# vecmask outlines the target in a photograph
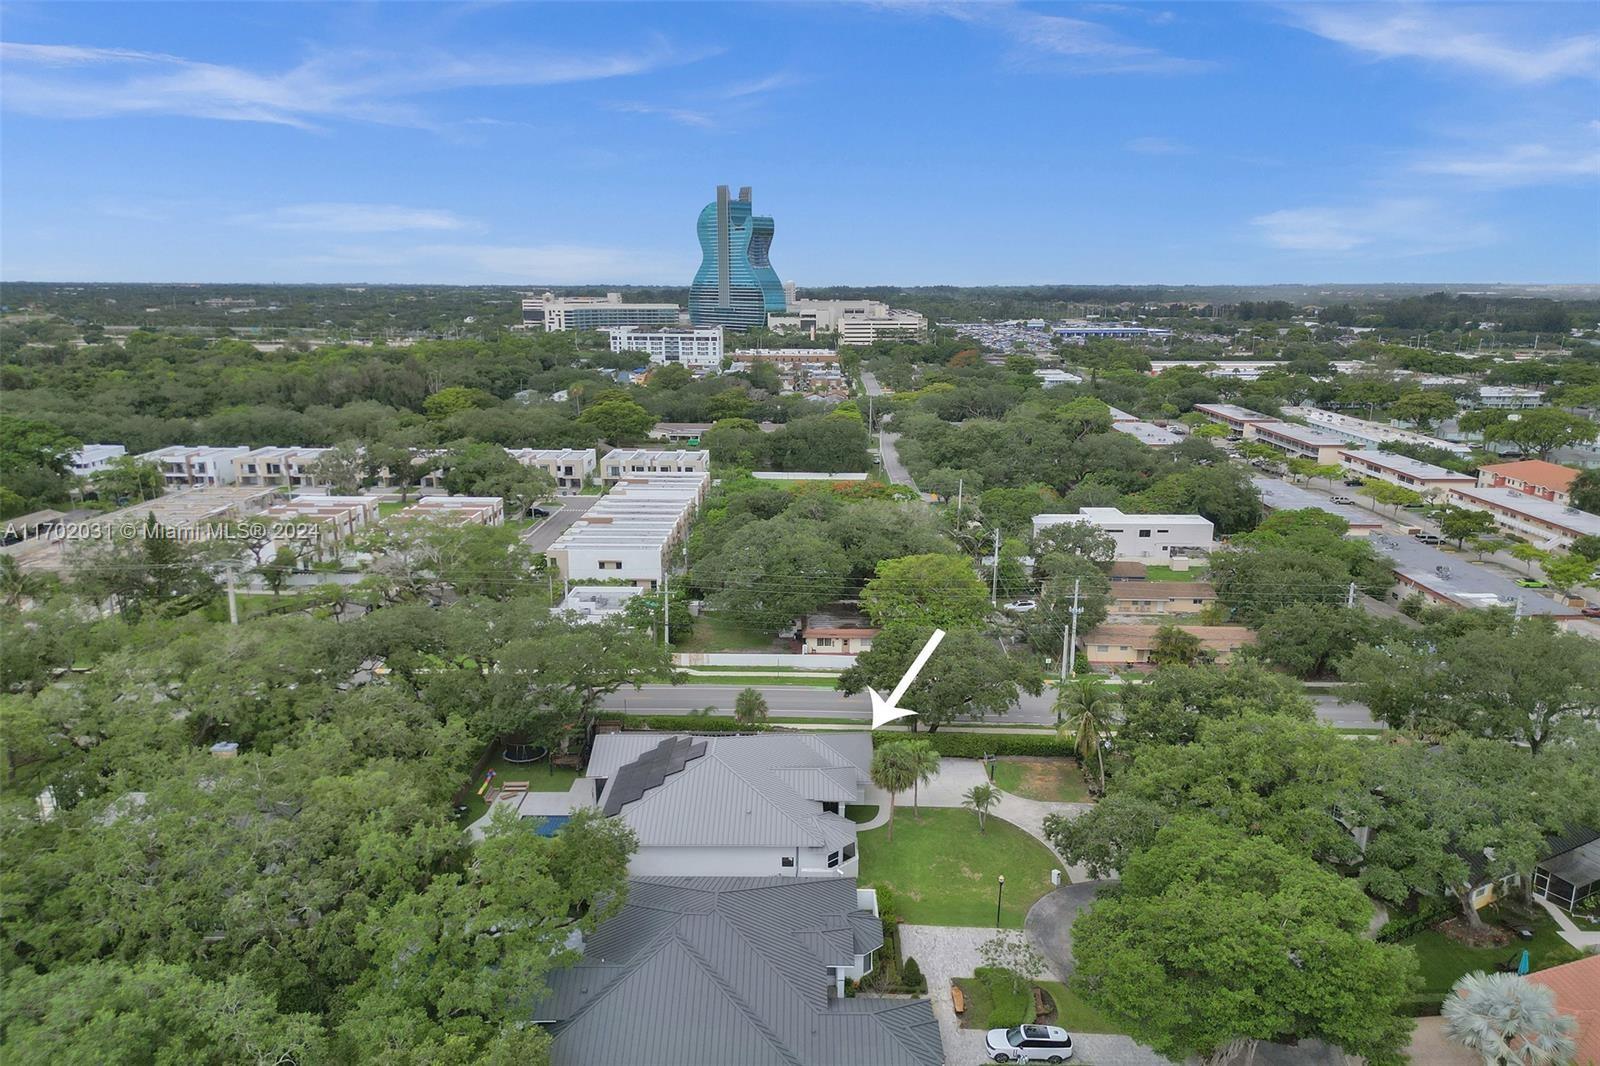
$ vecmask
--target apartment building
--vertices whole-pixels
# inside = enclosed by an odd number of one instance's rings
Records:
[[[1344,449],[1340,454],[1343,465],[1349,473],[1385,482],[1417,491],[1430,498],[1437,498],[1447,494],[1451,488],[1470,486],[1476,482],[1473,477],[1402,455],[1369,449]]]
[[[378,501],[374,497],[358,496],[301,495],[274,504],[263,511],[259,518],[272,532],[272,540],[264,557],[282,547],[289,547],[299,553],[312,553],[320,557],[327,556],[359,531],[377,522],[379,515]]]
[[[459,524],[477,524],[487,526],[500,526],[505,522],[504,502],[501,497],[482,497],[435,495],[421,497],[391,517],[391,521],[424,518],[453,522]]]
[[[1254,427],[1261,424],[1281,422],[1279,418],[1236,405],[1223,403],[1211,404],[1195,404],[1194,410],[1204,415],[1211,421],[1227,426],[1234,435],[1248,440],[1254,438]]]
[[[724,354],[722,326],[697,327],[671,325],[667,326],[621,326],[608,329],[611,352],[616,353],[631,351],[647,354],[650,362],[657,365],[680,365],[693,370],[720,370]]]
[[[602,482],[609,485],[623,478],[645,477],[663,474],[699,473],[710,471],[709,451],[703,450],[613,449],[600,460]]]
[[[1286,422],[1255,423],[1252,427],[1254,440],[1258,443],[1276,448],[1291,457],[1309,459],[1320,465],[1338,466],[1341,461],[1341,453],[1349,444],[1343,436],[1319,429]]]
[[[320,447],[265,447],[248,451],[236,463],[237,483],[244,486],[274,486],[294,488],[313,488],[319,485],[311,469],[327,449]]]
[[[1168,428],[1154,423],[1137,420],[1118,420],[1114,418],[1112,429],[1133,437],[1149,447],[1156,448],[1170,447],[1182,442],[1186,437]]]
[[[1285,408],[1286,415],[1302,419],[1313,427],[1342,438],[1348,443],[1374,449],[1384,443],[1400,443],[1440,449],[1464,456],[1470,454],[1471,449],[1465,444],[1449,441],[1411,430],[1383,424],[1307,405]]]
[[[86,477],[107,467],[112,460],[127,455],[127,448],[119,444],[87,444],[75,451],[70,460],[71,468],[75,476]]]
[[[1577,510],[1569,505],[1554,502],[1505,487],[1474,487],[1452,488],[1447,501],[1462,507],[1490,512],[1501,531],[1525,538],[1540,547],[1551,549],[1569,549],[1576,538],[1582,536],[1600,536],[1600,516]]]
[[[740,349],[733,352],[731,357],[734,368],[749,368],[758,364],[772,365],[781,371],[785,369],[793,370],[804,368],[837,365],[839,361],[838,353],[834,350],[821,348],[782,348],[778,349]]]
[[[866,346],[879,339],[894,336],[917,340],[925,340],[927,333],[927,317],[914,311],[894,309],[877,300],[818,300],[790,297],[786,311],[768,313],[768,328],[778,331],[799,331],[814,336],[818,331],[838,332],[841,344]]]
[[[1086,659],[1093,667],[1113,669],[1147,669],[1151,667],[1150,655],[1157,643],[1163,625],[1152,623],[1111,623],[1107,622],[1091,630],[1081,638]],[[1199,639],[1204,650],[1218,663],[1227,663],[1239,649],[1257,642],[1257,634],[1246,626],[1228,625],[1217,626],[1179,625],[1178,629]]]
[[[1109,613],[1114,616],[1144,616],[1149,615],[1172,616],[1198,614],[1217,599],[1215,589],[1210,583],[1195,581],[1164,581],[1131,580],[1112,582]]]
[[[839,318],[840,345],[867,346],[881,339],[896,338],[915,341],[925,340],[927,335],[927,320],[921,313],[907,310],[892,309],[880,314],[856,314],[847,312]]]
[[[518,449],[507,449],[509,455],[525,466],[536,467],[543,470],[555,479],[559,492],[568,495],[579,493],[591,481],[597,465],[594,449],[544,449],[522,448]]]
[[[1066,523],[1085,522],[1096,526],[1115,540],[1115,559],[1132,561],[1151,560],[1161,561],[1172,557],[1211,552],[1215,547],[1214,527],[1212,522],[1199,515],[1170,515],[1125,514],[1116,508],[1085,507],[1076,514],[1048,514],[1033,516],[1033,529],[1035,538],[1050,527]]]
[[[564,581],[623,580],[654,588],[668,572],[672,553],[685,536],[710,484],[709,472],[701,471],[684,473],[655,473],[648,476],[629,476],[615,482],[609,492],[572,525],[546,550],[546,557],[556,565]]]
[[[1564,504],[1568,502],[1571,485],[1579,474],[1579,470],[1540,460],[1525,460],[1481,467],[1476,484],[1486,488],[1507,488],[1555,503]]]
[[[168,489],[188,487],[205,487],[237,484],[238,479],[237,462],[252,450],[244,446],[222,447],[173,445],[138,455],[139,459],[157,464]]]
[[[620,293],[612,292],[600,297],[590,296],[557,296],[548,291],[540,295],[529,295],[522,300],[523,328],[551,332],[573,330],[596,330],[620,326],[676,325],[681,318],[677,304],[654,303],[625,303]]]
[[[1544,392],[1540,389],[1514,386],[1499,386],[1483,385],[1478,387],[1478,405],[1485,408],[1515,410],[1521,410],[1545,406]]]

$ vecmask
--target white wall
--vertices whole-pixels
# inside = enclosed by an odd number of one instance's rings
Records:
[[[641,847],[630,860],[629,873],[637,876],[796,876],[796,868],[783,866],[781,859],[795,857],[795,849],[739,847]],[[859,855],[831,870],[827,868],[827,851],[801,848],[799,869],[800,875],[814,877],[832,875],[854,877],[858,874]]]

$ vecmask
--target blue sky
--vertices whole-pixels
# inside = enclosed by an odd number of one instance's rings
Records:
[[[4,4],[0,275],[9,280],[307,281],[687,284],[698,260],[693,220],[718,183],[754,185],[757,210],[777,218],[772,258],[780,276],[805,284],[1238,283],[1341,281],[1593,282],[1600,279],[1600,5],[742,3],[738,4]]]

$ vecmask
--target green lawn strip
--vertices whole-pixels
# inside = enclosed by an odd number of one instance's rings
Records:
[[[770,653],[774,651],[774,636],[769,632],[747,627],[731,621],[708,615],[700,615],[695,621],[689,640],[674,646],[676,651],[692,653],[741,652]]]
[[[879,805],[864,804],[862,805],[845,805],[845,816],[857,824],[863,824],[870,821],[878,815]]]
[[[1397,942],[1414,948],[1423,982],[1421,992],[1432,998],[1442,999],[1457,979],[1468,973],[1476,971],[1494,972],[1500,965],[1526,948],[1530,955],[1530,970],[1537,970],[1572,959],[1571,948],[1561,937],[1553,920],[1541,913],[1525,923],[1512,917],[1507,924],[1514,926],[1525,925],[1535,933],[1531,941],[1516,939],[1502,947],[1472,948],[1459,943],[1436,929],[1428,929]],[[1493,924],[1499,919],[1498,908],[1491,906],[1482,911],[1485,922]]]
[[[1028,759],[1024,758],[1001,758],[994,762],[994,782],[1002,791],[1035,800],[1047,802],[1087,802],[1089,798],[1087,783],[1074,760],[1053,758]]]
[[[1123,1031],[1103,1014],[1083,1001],[1081,997],[1061,982],[1053,981],[1038,981],[1038,986],[1044,989],[1055,1002],[1057,1009],[1057,1019],[1055,1024],[1071,1032],[1119,1034]]]
[[[507,762],[502,755],[496,755],[486,768],[496,771],[496,782],[527,781],[529,791],[566,792],[580,775],[576,768],[552,768],[547,759],[530,765]],[[461,819],[463,825],[476,821],[487,810],[487,805],[477,793],[478,786],[484,781],[481,771],[472,782],[472,790],[465,802],[468,809]]]
[[[400,511],[410,503],[404,504],[398,502],[380,502],[378,505],[378,511],[380,520],[388,517]]]
[[[1178,571],[1163,565],[1146,565],[1146,579],[1150,581],[1167,581],[1190,582],[1200,580],[1206,577],[1206,570],[1202,568],[1192,568],[1186,571]]]
[[[918,816],[907,806],[898,807],[893,822],[893,841],[889,840],[890,825],[860,834],[861,885],[889,887],[902,920],[914,924],[993,927],[996,914],[997,876],[1006,877],[1000,924],[1006,928],[1021,928],[1029,907],[1051,889],[1050,872],[1059,863],[1048,849],[1020,829],[992,815],[986,832],[979,832],[975,814],[960,808],[923,808]]]

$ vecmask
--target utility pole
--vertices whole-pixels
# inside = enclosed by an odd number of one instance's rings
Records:
[[[1352,582],[1348,585],[1345,607],[1352,608],[1355,606],[1355,600],[1357,588],[1356,583]]]
[[[957,524],[959,522],[962,506],[964,483],[964,478],[958,478],[958,495],[956,513]]]
[[[991,602],[997,604],[998,568],[1000,545],[1000,530],[998,526],[994,529],[994,551],[992,567],[991,590]]]
[[[229,610],[230,625],[237,626],[239,622],[238,609],[236,595],[236,568],[234,564],[230,563],[227,568],[227,591]]]
[[[664,570],[662,587],[663,599],[663,626],[664,644],[670,646],[670,570]]]
[[[1070,634],[1067,647],[1066,664],[1066,675],[1063,680],[1070,678],[1075,670],[1076,635],[1078,622],[1078,618],[1082,611],[1079,602],[1081,579],[1075,579],[1074,584],[1072,607],[1070,609]]]

